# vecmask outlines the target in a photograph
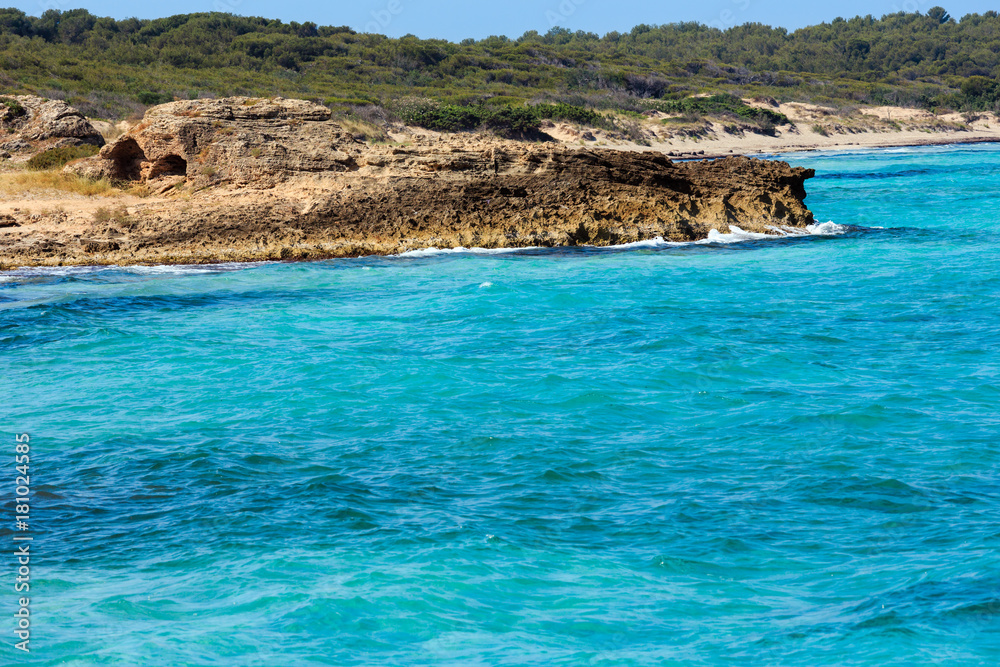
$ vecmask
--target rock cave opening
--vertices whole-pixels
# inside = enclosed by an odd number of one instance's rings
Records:
[[[169,176],[186,176],[187,172],[187,161],[178,155],[168,155],[156,160],[153,165],[147,179]]]

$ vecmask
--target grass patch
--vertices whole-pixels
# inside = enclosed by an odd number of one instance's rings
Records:
[[[338,118],[336,122],[347,132],[362,141],[383,142],[388,140],[389,136],[384,129],[372,123],[353,117],[345,117],[343,118]]]
[[[99,152],[99,148],[89,144],[78,146],[67,146],[51,149],[35,155],[28,160],[26,164],[27,168],[33,170],[47,170],[59,168],[76,159],[93,156]]]
[[[53,190],[66,193],[87,196],[111,196],[120,192],[106,179],[93,180],[74,174],[69,174],[58,171],[19,171],[15,172],[0,173],[0,193],[7,195],[18,195],[41,190]]]
[[[123,204],[112,207],[101,207],[94,211],[93,216],[94,223],[112,223],[121,225],[129,223],[129,215],[127,209]]]

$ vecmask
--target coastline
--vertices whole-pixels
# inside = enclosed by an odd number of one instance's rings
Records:
[[[1000,132],[981,136],[939,138],[907,141],[889,139],[885,141],[861,141],[838,143],[827,145],[805,144],[795,144],[783,145],[773,148],[758,147],[739,154],[748,157],[766,157],[786,154],[820,152],[836,152],[902,148],[938,147],[995,143],[1000,143]],[[719,159],[734,154],[728,153],[709,153],[704,154],[696,153],[680,153],[675,159],[697,160],[702,159]]]
[[[729,134],[724,123],[712,122],[696,128],[699,134],[661,130],[654,122],[665,124],[677,119],[656,117],[647,126],[653,127],[646,146],[632,141],[608,146],[625,150],[662,152],[675,159],[715,159],[732,155],[742,155],[750,157],[814,151],[832,151],[986,143],[1000,143],[1000,117],[991,113],[970,115],[956,113],[936,115],[926,111],[897,107],[879,107],[867,108],[840,115],[822,107],[803,104],[783,104],[772,108],[787,116],[795,125],[775,128],[773,135],[745,133],[737,135]],[[564,141],[574,140],[573,132],[565,127],[554,127],[554,134]]]
[[[505,140],[477,133],[446,134],[411,127],[399,128],[388,145],[355,140],[333,123],[290,118],[288,142],[303,133],[314,138],[295,147],[292,155],[313,159],[315,147],[333,141],[334,149],[324,166],[272,162],[265,168],[232,148],[234,133],[259,131],[252,119],[229,129],[217,120],[197,130],[229,160],[214,163],[202,153],[187,178],[168,175],[141,181],[144,193],[124,188],[96,195],[62,192],[53,188],[32,188],[0,200],[0,271],[33,266],[158,266],[306,260],[391,255],[431,248],[511,248],[589,245],[600,247],[664,238],[668,241],[704,240],[711,231],[726,234],[732,225],[758,234],[786,223],[800,228],[813,222],[803,203],[802,175],[777,161],[772,168],[752,159],[792,153],[1000,143],[1000,120],[986,114],[963,126],[955,119],[895,108],[866,110],[867,129],[835,134],[810,125],[802,104],[781,108],[799,121],[772,134],[730,134],[716,123],[706,123],[699,136],[669,136],[659,131],[655,117],[648,124],[650,140],[641,144],[592,133],[582,140],[579,127],[561,123],[546,129],[554,141],[539,143]],[[151,119],[161,124],[156,141],[195,124],[186,107],[170,111],[165,104]],[[877,119],[880,113],[896,118],[908,113],[912,128],[887,132]],[[111,159],[94,157],[72,168],[120,169]],[[274,103],[290,114],[318,112],[292,100]],[[668,182],[679,177],[694,194],[681,196]],[[175,154],[177,144],[149,145],[146,149]],[[219,179],[204,174],[226,172],[236,177]]]

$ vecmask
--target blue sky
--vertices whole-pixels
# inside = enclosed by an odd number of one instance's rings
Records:
[[[692,0],[651,2],[646,0],[495,0],[484,2],[461,0],[375,0],[287,2],[277,3],[258,0],[176,0],[167,3],[112,0],[39,0],[15,2],[0,0],[0,6],[15,6],[31,15],[39,15],[48,8],[66,10],[82,6],[100,16],[152,18],[181,13],[219,11],[302,22],[310,20],[322,25],[347,25],[359,31],[378,32],[396,37],[411,33],[426,38],[444,38],[456,41],[467,37],[480,38],[496,33],[516,37],[529,30],[544,33],[554,25],[601,34],[614,30],[626,31],[638,23],[658,24],[680,21],[694,21],[724,27],[755,21],[792,29],[837,18],[869,14],[878,16],[899,11],[925,11],[934,6],[944,6],[956,19],[968,13],[978,13],[1000,8],[998,1],[969,0],[952,2],[945,0],[840,0],[835,3],[805,3],[800,0]]]

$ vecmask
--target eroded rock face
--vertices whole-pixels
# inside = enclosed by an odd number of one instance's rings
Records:
[[[76,109],[59,100],[48,100],[40,97],[23,95],[13,96],[0,95],[0,151],[12,154],[32,154],[55,146],[91,144],[97,146],[103,146],[105,142],[102,136],[86,118]],[[8,105],[5,100],[14,102]]]
[[[553,143],[523,143],[470,134],[415,137],[413,145],[366,145],[329,118],[326,108],[302,101],[236,99],[178,102],[151,109],[143,121],[94,157],[69,167],[83,173],[146,182],[163,197],[134,202],[119,221],[91,222],[73,235],[67,223],[40,233],[27,218],[0,239],[6,263],[172,263],[332,257],[395,253],[427,247],[507,247],[589,245],[608,246],[660,237],[675,241],[699,240],[735,225],[749,231],[769,233],[776,227],[803,227],[814,222],[805,204],[805,182],[814,172],[777,162],[735,157],[713,161],[676,163],[660,153],[572,148]]]
[[[180,176],[203,185],[225,182],[256,187],[270,187],[300,173],[347,171],[355,166],[349,154],[340,149],[350,146],[359,152],[363,146],[331,121],[327,107],[301,100],[248,98],[240,97],[215,100],[179,101],[151,108],[139,124],[104,148],[98,157],[78,163],[71,168],[75,172],[94,177],[105,176],[115,180],[150,182]]]
[[[805,180],[813,175],[812,170],[794,169],[783,163],[735,157],[709,162],[673,162],[661,154],[608,150],[590,150],[500,141],[469,140],[467,145],[444,144],[374,149],[357,158],[359,170],[338,179],[340,188],[316,193],[304,211],[303,225],[340,231],[345,244],[357,239],[382,240],[380,245],[410,249],[413,245],[507,247],[581,245],[614,245],[660,237],[678,242],[705,239],[712,229],[727,232],[731,223],[747,230],[767,233],[777,226],[802,227],[813,223],[812,213],[805,207]]]

